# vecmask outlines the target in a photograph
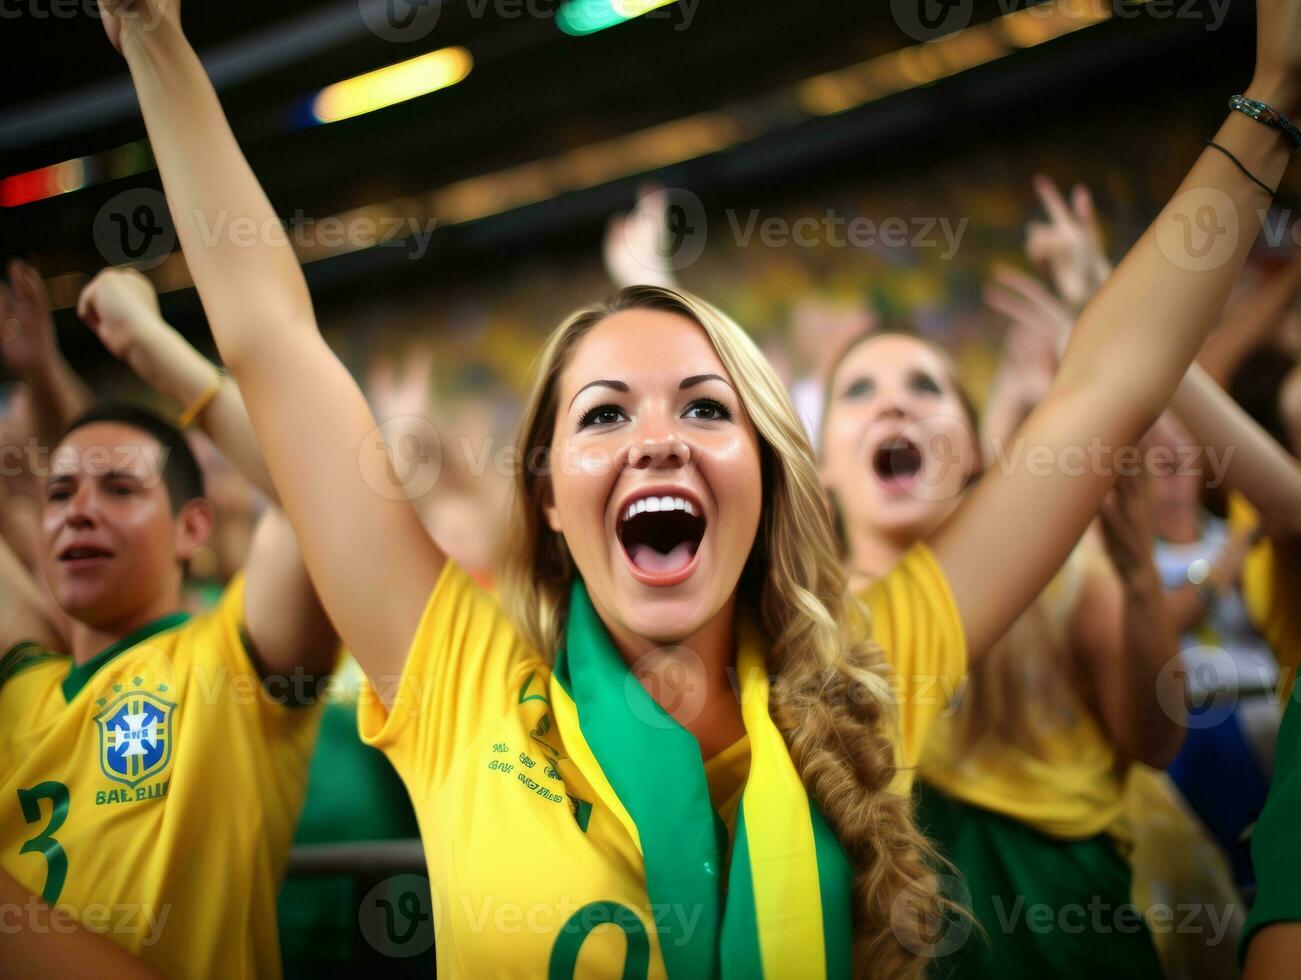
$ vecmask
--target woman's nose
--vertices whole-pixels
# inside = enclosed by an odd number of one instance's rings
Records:
[[[656,469],[661,468],[676,469],[686,466],[690,459],[690,447],[675,435],[643,439],[630,446],[628,460],[631,467],[637,469]]]

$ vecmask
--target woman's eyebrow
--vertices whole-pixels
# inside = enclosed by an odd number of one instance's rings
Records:
[[[679,385],[679,390],[683,390],[695,386],[708,380],[716,380],[728,385],[729,389],[733,387],[726,379],[717,374],[703,374],[686,377]]]
[[[628,385],[621,381],[609,379],[599,379],[588,383],[579,389],[571,399],[570,408],[580,393],[592,387],[599,386],[608,388],[625,393],[630,390]]]

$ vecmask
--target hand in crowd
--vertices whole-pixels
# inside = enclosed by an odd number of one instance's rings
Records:
[[[181,0],[98,0],[101,21],[109,40],[120,53],[125,53],[124,46],[143,33],[152,32],[163,26],[171,27],[179,30],[181,21]]]
[[[1042,175],[1035,175],[1034,186],[1048,217],[1048,221],[1034,220],[1027,224],[1026,251],[1030,261],[1050,276],[1060,296],[1074,310],[1082,309],[1110,274],[1111,268],[1105,256],[1103,238],[1089,188],[1079,183],[1072,189],[1069,204],[1051,179]]]
[[[986,303],[991,309],[1008,317],[1013,323],[1038,336],[1058,353],[1064,349],[1075,321],[1074,315],[1062,301],[1031,275],[1009,266],[999,266],[993,273],[993,281],[985,286],[984,297]]]
[[[1136,473],[1123,475],[1118,478],[1114,488],[1099,509],[1099,523],[1109,559],[1122,581],[1129,581],[1150,569],[1155,540],[1152,511],[1150,477],[1141,469]]]
[[[654,186],[642,187],[636,206],[630,213],[613,215],[608,223],[603,248],[603,255],[608,275],[620,287],[639,285],[655,285],[671,288],[677,288],[676,278],[667,258],[669,248],[668,191]]]
[[[30,265],[15,258],[8,265],[8,286],[0,284],[0,359],[19,376],[29,377],[47,367],[57,355],[53,322],[44,285],[38,272]]]
[[[78,302],[77,313],[112,354],[152,387],[184,403],[192,398],[196,387],[200,391],[211,382],[211,369],[194,348],[161,317],[156,289],[145,276],[132,268],[109,268],[102,271],[83,289]],[[177,384],[186,375],[193,375],[193,384]]]

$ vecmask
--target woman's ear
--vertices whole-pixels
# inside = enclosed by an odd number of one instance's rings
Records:
[[[552,485],[549,479],[543,479],[539,486],[539,496],[542,509],[551,530],[558,534],[563,534],[563,529],[558,509],[555,504]]]
[[[208,540],[214,528],[215,518],[211,503],[206,498],[193,498],[182,506],[177,516],[178,534],[176,544],[176,559],[183,562],[191,560],[196,550]]]

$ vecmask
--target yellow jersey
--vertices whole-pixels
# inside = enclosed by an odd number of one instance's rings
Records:
[[[241,638],[243,577],[233,581],[214,610],[191,619],[181,612],[154,622],[82,664],[31,644],[18,644],[0,662],[0,863],[27,889],[170,977],[277,978],[281,970],[274,905],[306,783],[320,709],[285,704],[292,690],[263,684]]]
[[[921,776],[930,784],[956,800],[1017,820],[1053,838],[1080,840],[1108,831],[1125,836],[1124,809],[1126,770],[1108,736],[1072,688],[1061,659],[1065,649],[1065,624],[1089,561],[1106,560],[1083,545],[1077,548],[1043,593],[1000,642],[1017,645],[1021,649],[1005,651],[1033,659],[1008,663],[1017,709],[1025,711],[1026,728],[1034,734],[1035,746],[1020,746],[993,735],[984,736],[974,745],[962,744],[959,699],[936,719],[922,755]]]
[[[1301,664],[1301,542],[1280,543],[1263,536],[1250,550],[1243,564],[1241,586],[1243,597],[1254,626],[1263,634],[1280,666],[1280,690],[1284,704],[1289,699],[1297,671]],[[1259,522],[1258,514],[1241,494],[1234,492],[1229,495],[1229,526],[1235,533],[1256,527]]]
[[[690,933],[692,922],[661,922],[663,917],[691,914],[681,906],[653,907],[648,900],[646,867],[636,829],[581,735],[574,703],[545,655],[527,645],[498,603],[449,559],[432,593],[387,710],[371,690],[358,705],[362,740],[384,750],[407,786],[419,822],[429,874],[438,971],[441,977],[607,977],[664,978],[666,974],[660,932]],[[946,703],[941,688],[966,666],[961,625],[942,575],[926,547],[921,545],[864,596],[875,615],[876,634],[901,672],[907,752]],[[738,801],[750,773],[750,740],[748,735],[704,763],[709,795],[723,833],[734,834]]]

